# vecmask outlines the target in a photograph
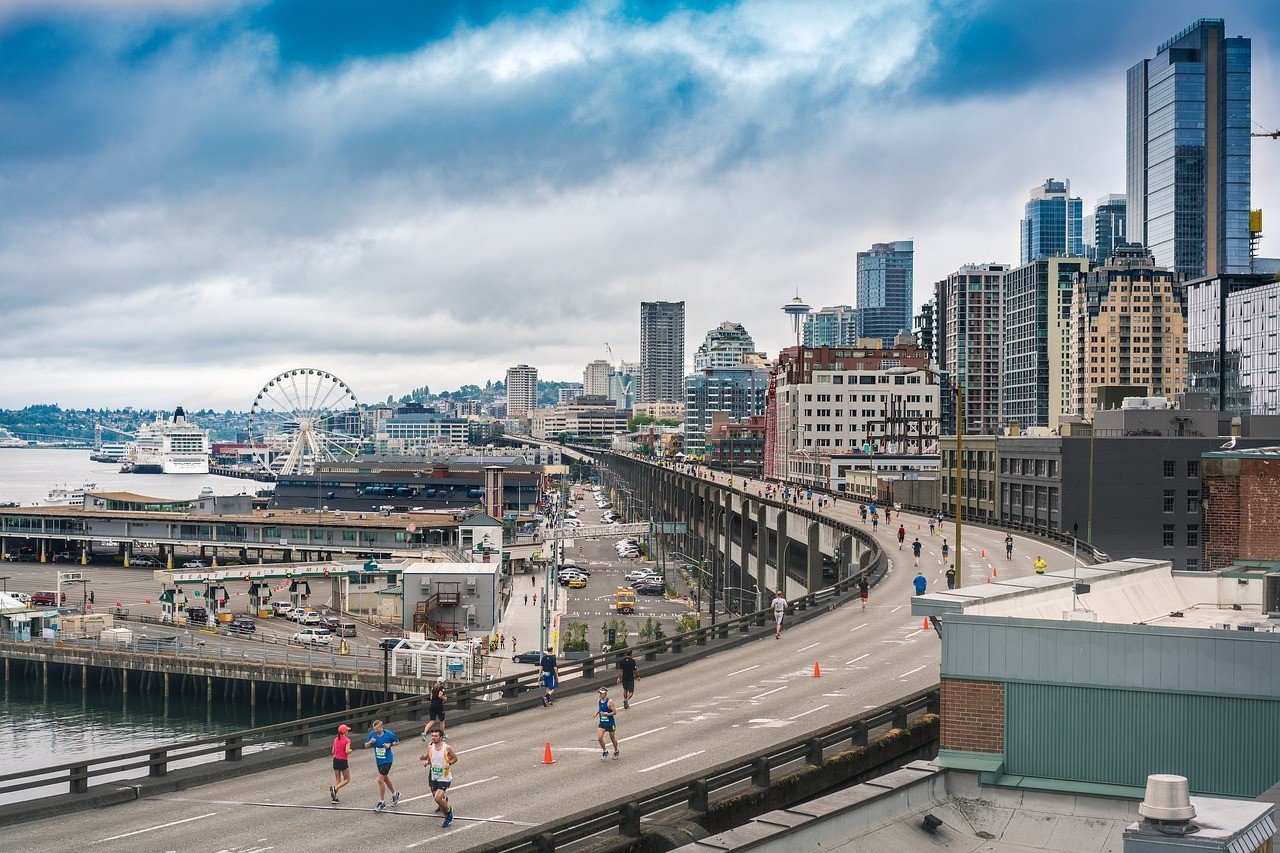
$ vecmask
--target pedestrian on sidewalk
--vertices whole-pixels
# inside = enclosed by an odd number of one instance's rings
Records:
[[[529,602],[529,597],[528,593],[524,593],[524,605],[528,606]]]
[[[868,603],[869,593],[869,584],[865,575],[859,577],[858,586],[858,592],[861,603],[861,608],[864,612]]]
[[[537,607],[537,594],[536,591],[533,595],[533,599],[532,602],[533,606]]]
[[[517,643],[516,636],[513,634],[512,638],[511,649],[514,658],[517,650]]]
[[[334,782],[329,789],[332,804],[339,804],[338,791],[350,783],[349,759],[351,752],[351,742],[348,736],[349,726],[342,724],[337,727],[338,734],[334,739],[332,746],[332,763],[334,775]]]
[[[499,643],[499,647],[503,649],[507,648],[506,647],[506,641],[505,632],[500,634]]]

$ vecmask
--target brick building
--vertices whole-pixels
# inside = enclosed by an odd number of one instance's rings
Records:
[[[1228,568],[1238,562],[1261,561],[1269,562],[1280,561],[1280,447],[1216,451],[1204,454],[1202,481],[1204,524],[1205,528],[1203,566],[1209,569]]]

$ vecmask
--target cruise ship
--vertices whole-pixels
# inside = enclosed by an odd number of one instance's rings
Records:
[[[122,470],[134,473],[207,474],[209,470],[210,444],[208,432],[188,420],[182,407],[178,407],[171,418],[159,417],[153,422],[140,427],[133,442],[129,442],[127,458]]]

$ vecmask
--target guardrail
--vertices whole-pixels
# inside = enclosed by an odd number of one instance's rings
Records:
[[[938,713],[940,690],[936,686],[874,710],[756,752],[721,763],[712,768],[649,789],[643,793],[525,831],[509,839],[486,842],[481,849],[489,853],[542,853],[613,830],[626,837],[638,838],[644,818],[675,807],[683,806],[695,812],[708,812],[712,796],[747,781],[756,788],[769,787],[773,770],[801,760],[810,765],[822,765],[825,749],[847,743],[853,746],[866,746],[871,732],[884,727],[906,728],[913,713]]]

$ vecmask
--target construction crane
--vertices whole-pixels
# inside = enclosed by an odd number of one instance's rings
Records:
[[[608,355],[608,359],[611,369],[614,367],[614,355],[610,345],[606,340],[605,347]]]

